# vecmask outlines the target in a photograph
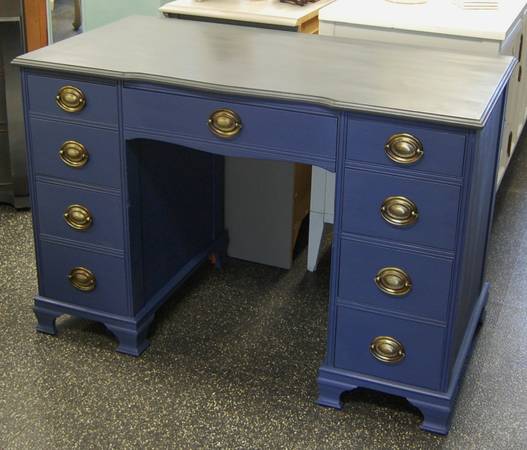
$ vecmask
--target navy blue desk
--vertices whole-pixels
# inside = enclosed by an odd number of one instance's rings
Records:
[[[483,280],[486,249],[493,209],[496,168],[506,85],[515,63],[511,58],[462,57],[436,52],[410,87],[404,84],[417,70],[406,65],[421,50],[371,45],[367,48],[332,39],[250,30],[209,24],[164,22],[146,18],[134,18],[19,58],[15,63],[22,65],[39,287],[34,307],[40,332],[56,334],[55,319],[65,313],[103,322],[119,339],[118,351],[137,356],[148,347],[147,332],[161,303],[212,253],[219,265],[229,236],[223,225],[223,155],[289,161],[320,166],[337,174],[337,196],[332,260],[327,351],[318,379],[321,405],[341,408],[341,394],[361,386],[404,396],[424,413],[423,429],[446,434],[463,369],[488,298],[488,286]],[[177,54],[179,62],[167,67],[167,54],[154,55],[153,35],[171,43],[191,39]],[[317,57],[332,67],[314,70],[295,85],[299,75]],[[316,39],[302,55],[293,57],[307,39]],[[275,75],[262,76],[261,70],[276,62]],[[398,102],[412,104],[412,109],[394,108]],[[287,50],[275,49],[276,38]]]

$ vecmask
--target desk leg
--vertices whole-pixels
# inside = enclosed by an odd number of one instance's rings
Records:
[[[110,323],[105,323],[106,328],[113,333],[119,342],[119,346],[115,351],[133,356],[138,356],[149,347],[150,343],[147,338],[150,328],[150,326],[155,316],[152,313],[145,322],[135,325],[126,326],[122,325],[117,325]]]
[[[55,335],[57,332],[55,323],[57,318],[62,314],[47,308],[40,306],[35,306],[33,309],[37,319],[37,326],[36,328],[39,332],[52,335]]]

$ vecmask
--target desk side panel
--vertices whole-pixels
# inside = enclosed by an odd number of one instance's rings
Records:
[[[503,121],[504,96],[495,106],[492,114],[486,126],[474,136],[474,146],[471,150],[471,156],[470,171],[467,175],[469,192],[467,206],[465,210],[464,243],[464,250],[461,256],[461,270],[454,305],[454,316],[452,324],[450,354],[448,360],[448,380],[452,374],[456,360],[462,348],[463,342],[470,322],[483,288],[486,256],[493,214],[495,198],[495,185],[497,166],[499,154],[499,145]]]

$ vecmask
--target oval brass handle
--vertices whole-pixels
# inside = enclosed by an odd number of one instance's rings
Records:
[[[90,212],[85,206],[77,204],[69,206],[66,210],[64,214],[64,218],[67,224],[72,228],[80,231],[84,231],[88,229],[92,226],[93,222],[92,216]]]
[[[378,288],[383,292],[389,295],[396,296],[402,296],[407,294],[413,289],[412,281],[408,274],[402,269],[395,267],[385,267],[380,270],[375,277],[374,280]]]
[[[220,109],[211,114],[208,120],[209,129],[216,135],[223,138],[232,138],[239,134],[242,128],[241,118],[234,111],[227,109]]]
[[[370,343],[370,353],[378,360],[385,363],[397,363],[403,360],[406,356],[405,348],[397,339],[387,336],[378,336]]]
[[[393,196],[386,198],[380,208],[381,214],[384,220],[389,223],[396,226],[407,226],[415,224],[419,217],[419,212],[415,203],[406,197],[400,196]]]
[[[94,274],[90,270],[83,267],[74,267],[70,272],[68,278],[71,284],[77,289],[84,292],[90,292],[94,290],[96,286],[96,278]]]
[[[56,102],[59,107],[63,110],[69,113],[76,113],[82,111],[86,105],[86,98],[84,93],[80,89],[73,86],[64,86],[60,88],[60,89],[56,97]]]
[[[61,159],[64,163],[70,167],[75,168],[80,168],[84,166],[88,163],[89,158],[89,154],[85,146],[80,143],[76,141],[65,141],[62,145],[59,151],[59,155]]]
[[[393,161],[399,164],[407,165],[416,163],[418,161],[424,156],[424,150],[423,145],[420,140],[411,134],[404,133],[400,133],[391,136],[385,145],[385,151],[387,156]]]

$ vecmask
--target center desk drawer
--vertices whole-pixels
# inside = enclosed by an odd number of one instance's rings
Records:
[[[38,200],[38,217],[40,233],[115,249],[123,249],[123,230],[122,203],[120,195],[109,194],[88,189],[76,188],[38,181],[36,193]]]
[[[397,241],[411,243],[448,250],[454,250],[456,245],[456,235],[460,195],[460,186],[414,179],[398,176],[348,169],[345,173],[345,188],[343,206],[342,230],[346,232]]]
[[[202,98],[196,96],[153,92],[130,88],[125,88],[123,96],[126,128],[142,129],[183,136],[196,139],[224,143],[242,148],[262,148],[268,150],[278,150],[308,154],[314,158],[335,159],[337,138],[337,117],[324,113],[293,111],[276,107],[257,106],[246,103],[232,103],[210,98]]]

